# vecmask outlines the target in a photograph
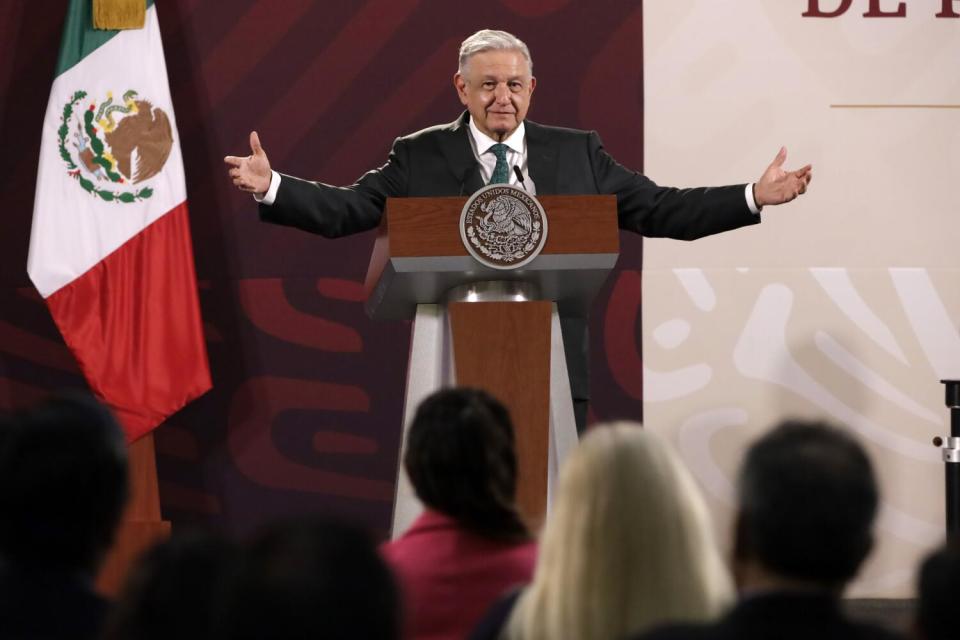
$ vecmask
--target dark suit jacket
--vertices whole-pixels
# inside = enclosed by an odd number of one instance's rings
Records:
[[[617,163],[605,150],[596,132],[545,126],[525,121],[529,171],[538,195],[616,194],[619,227],[648,236],[690,240],[759,222],[759,218],[749,210],[744,195],[745,185],[683,189],[658,186],[648,178]],[[273,206],[260,205],[261,220],[297,227],[332,239],[378,227],[387,197],[431,197],[469,195],[483,186],[479,166],[469,140],[469,112],[449,124],[434,126],[396,140],[385,165],[367,173],[351,186],[337,187],[284,175]],[[573,398],[588,398],[586,319],[563,318],[563,331]]]
[[[837,599],[828,596],[780,592],[749,597],[740,602],[733,610],[718,623],[711,625],[670,625],[638,636],[634,640],[878,640],[897,640],[902,637],[876,626],[847,620],[842,614]]]

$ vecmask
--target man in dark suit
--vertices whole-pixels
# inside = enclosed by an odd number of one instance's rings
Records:
[[[642,640],[814,639],[821,640],[891,639],[898,636],[881,628],[848,620],[842,613],[840,599],[845,585],[853,578],[872,546],[872,528],[878,504],[878,492],[871,464],[860,445],[847,434],[821,423],[787,421],[758,440],[748,451],[739,475],[739,510],[735,524],[734,573],[742,599],[721,621],[712,625],[679,625],[661,628],[640,636]]]
[[[536,84],[528,47],[514,36],[503,31],[481,30],[462,42],[454,85],[466,111],[454,122],[429,128],[397,139],[385,165],[362,176],[353,186],[338,187],[302,180],[273,172],[255,131],[250,134],[251,155],[244,157],[229,156],[224,158],[235,186],[256,196],[262,220],[292,226],[333,238],[372,229],[379,224],[387,197],[444,196],[469,195],[490,181],[520,184],[529,192],[537,194],[612,194],[617,196],[619,227],[652,237],[668,237],[689,240],[759,222],[761,207],[787,202],[804,193],[811,178],[811,166],[790,173],[782,168],[787,152],[783,148],[757,183],[713,188],[678,189],[658,186],[646,177],[617,163],[604,149],[597,133],[541,125],[525,120]],[[579,429],[585,423],[588,393],[586,319],[564,318],[562,327]]]

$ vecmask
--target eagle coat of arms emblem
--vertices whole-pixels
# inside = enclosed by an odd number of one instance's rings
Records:
[[[173,146],[172,126],[167,114],[147,100],[140,98],[135,90],[127,90],[119,100],[115,100],[112,92],[108,92],[104,100],[86,103],[87,93],[81,90],[75,92],[63,108],[57,137],[60,155],[66,165],[68,175],[77,180],[81,188],[104,201],[120,203],[131,203],[151,198],[154,190],[141,184],[159,173],[165,164]]]
[[[460,227],[461,237],[468,252],[481,263],[492,268],[506,270],[519,268],[529,263],[539,254],[545,244],[548,230],[547,218],[543,208],[537,199],[520,188],[505,184],[491,184],[480,189],[469,198],[461,213]]]

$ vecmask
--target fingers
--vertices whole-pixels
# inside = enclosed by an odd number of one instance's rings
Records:
[[[232,181],[235,186],[242,191],[246,192],[251,193],[255,191],[253,187],[242,178],[236,177]]]
[[[796,190],[798,195],[804,194],[807,190],[809,184],[812,177],[812,174],[808,171],[802,175],[797,177],[797,185]]]
[[[250,132],[250,145],[254,155],[241,157],[235,156],[224,156],[224,163],[229,167],[228,174],[234,186],[242,191],[250,193],[257,193],[253,183],[263,182],[256,173],[255,161],[256,155],[260,155],[263,159],[256,162],[261,162],[266,160],[265,154],[261,146],[256,132]]]
[[[778,186],[776,190],[776,195],[773,201],[779,204],[789,203],[807,191],[807,186],[809,182],[806,177],[798,177],[793,174],[789,174]]]
[[[787,156],[787,151],[786,147],[781,147],[777,155],[773,161],[771,166],[780,167],[784,164]]]
[[[788,188],[788,194],[792,193],[792,196],[787,201],[791,200],[797,196],[805,193],[809,184],[812,179],[812,165],[808,164],[800,169],[787,174],[788,182],[792,186]]]

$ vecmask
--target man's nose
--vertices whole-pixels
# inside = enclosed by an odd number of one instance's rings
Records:
[[[510,102],[510,92],[508,87],[504,84],[498,84],[495,90],[495,98],[497,102],[502,104],[506,104]]]

